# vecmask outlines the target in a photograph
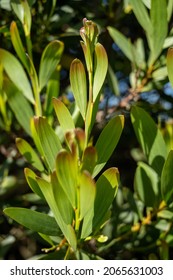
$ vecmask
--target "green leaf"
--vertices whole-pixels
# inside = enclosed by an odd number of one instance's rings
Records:
[[[23,139],[19,138],[16,138],[16,145],[21,154],[23,155],[30,164],[37,169],[42,172],[44,171],[44,167],[42,163],[37,154],[28,142]]]
[[[107,162],[114,150],[120,138],[124,125],[124,116],[120,115],[121,116],[117,116],[111,119],[102,131],[96,143],[95,147],[97,151],[98,157],[97,164],[94,170],[94,174],[92,175],[95,177],[97,175]]]
[[[39,82],[40,90],[42,90],[44,86],[46,86],[52,74],[55,70],[60,61],[64,47],[64,44],[61,42],[57,40],[49,43],[44,50],[41,58],[39,72]]]
[[[83,155],[81,170],[85,170],[89,172],[91,174],[92,174],[96,164],[97,160],[97,153],[95,147],[91,146],[90,146],[86,148]]]
[[[108,67],[108,60],[106,52],[103,46],[99,43],[97,43],[95,47],[94,58],[94,71],[93,88],[93,101],[94,103],[96,99],[104,82],[106,75]]]
[[[76,236],[73,227],[69,224],[68,226],[65,222],[62,217],[57,204],[55,200],[53,189],[51,183],[48,182],[41,178],[37,177],[37,183],[39,184],[41,191],[42,191],[47,202],[54,215],[58,225],[69,243],[73,248],[75,250],[77,245]]]
[[[56,169],[58,181],[59,181],[72,206],[74,210],[76,207],[76,192],[78,184],[78,163],[76,158],[69,152],[65,150],[61,150],[58,154],[56,160]]]
[[[112,91],[116,96],[120,96],[120,92],[118,82],[118,80],[110,64],[109,63],[108,72],[108,77],[107,75],[109,85],[112,90]]]
[[[166,202],[172,202],[173,195],[172,197],[173,191],[173,171],[172,173],[173,167],[173,151],[172,149],[169,153],[167,158],[164,164],[161,176],[161,191],[163,198]]]
[[[153,39],[152,37],[153,33],[153,28],[151,20],[149,16],[149,14],[146,7],[142,1],[143,0],[137,0],[139,1],[134,0],[130,0],[130,4],[132,5],[133,11],[139,23],[142,27],[145,30],[147,39],[150,49],[152,49]]]
[[[94,213],[94,202],[95,198],[96,190],[95,182],[93,180],[91,176],[87,171],[83,171],[80,177],[80,215],[80,220],[82,220],[87,213],[87,212],[91,211],[93,215]],[[90,222],[92,223],[92,219]]]
[[[27,182],[33,192],[37,194],[37,195],[43,199],[45,199],[43,194],[36,180],[37,176],[31,169],[27,168],[25,168],[24,171]]]
[[[25,52],[23,44],[21,40],[19,32],[17,26],[16,22],[13,21],[11,24],[10,28],[11,40],[13,44],[13,46],[18,56],[22,62],[25,67],[25,68],[29,70],[28,60]]]
[[[11,5],[13,10],[21,22],[23,26],[25,33],[26,37],[27,36],[30,34],[31,26],[31,15],[30,6],[29,6],[27,1],[15,0],[11,0]]]
[[[133,44],[130,41],[130,39],[128,39],[120,32],[116,29],[112,27],[109,26],[107,29],[108,29],[110,35],[114,41],[119,47],[128,59],[133,63],[135,62],[135,58],[134,54],[135,52]]]
[[[154,207],[158,206],[160,201],[160,197],[159,180],[158,175],[151,167],[144,163],[140,162],[136,170],[134,182],[135,189],[138,194],[140,199],[144,202],[146,206],[153,207]]]
[[[153,64],[160,54],[163,48],[164,42],[167,35],[168,30],[167,15],[167,1],[165,0],[161,0],[157,1],[153,0],[151,2],[151,11],[150,9],[152,28],[152,40],[151,53],[149,59],[149,63],[148,61],[149,66]]]
[[[131,119],[136,136],[142,148],[143,152],[147,158],[149,164],[160,176],[161,174],[162,168],[166,157],[167,155],[167,149],[162,135],[160,131],[153,120],[149,115],[149,114],[142,109],[142,108],[135,106],[133,106],[131,112]]]
[[[29,82],[25,72],[19,61],[16,59],[14,55],[13,55],[9,52],[3,49],[0,49],[0,64],[1,62],[6,72],[10,79],[14,84],[23,94],[30,102],[34,104],[35,102],[33,96],[32,90]]]
[[[35,117],[34,120],[35,127],[38,134],[38,135],[44,156],[49,166],[50,170],[54,171],[53,170],[55,167],[55,162],[56,156],[62,147],[60,141],[58,137],[55,133],[54,131],[48,123],[46,119],[42,117]]]
[[[71,115],[69,111],[65,105],[64,104],[64,103],[59,100],[60,99],[53,99],[53,104],[58,120],[61,127],[63,131],[64,135],[65,135],[68,130],[75,129],[75,126]]]
[[[31,107],[29,102],[26,99],[21,92],[9,79],[5,79],[4,82],[3,87],[4,85],[4,90],[8,98],[8,102],[10,106],[10,107],[15,115],[16,118],[19,123],[25,130],[29,135],[31,134],[30,127],[30,121],[34,114]]]
[[[61,185],[60,184],[56,175],[56,174],[55,170],[51,175],[51,180],[53,191],[54,197],[58,207],[60,213],[63,219],[66,224],[72,224],[74,217],[74,211],[68,198]]]
[[[173,49],[172,47],[168,49],[167,56],[167,65],[168,75],[172,88],[173,86]]]
[[[59,235],[59,229],[57,224],[54,218],[46,214],[37,212],[29,209],[23,208],[13,207],[9,207],[4,210],[4,213],[19,223],[28,228],[34,231],[42,233],[48,235],[52,236],[56,236]]]
[[[94,230],[98,229],[102,224],[104,220],[106,214],[111,205],[116,194],[118,189],[119,183],[119,173],[117,168],[113,167],[108,169],[98,178],[98,179],[96,183],[96,196],[95,200],[94,211],[93,226]]]
[[[71,64],[70,69],[70,81],[72,89],[75,99],[77,105],[83,118],[84,119],[85,119],[87,103],[87,92],[86,75],[84,67],[82,63],[79,59],[75,59]]]

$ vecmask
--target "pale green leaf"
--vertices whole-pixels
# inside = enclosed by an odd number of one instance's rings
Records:
[[[42,172],[44,171],[44,167],[42,163],[37,154],[31,146],[26,140],[20,138],[16,138],[16,145],[18,149],[20,152],[31,165],[37,169]]]
[[[173,49],[172,47],[168,49],[167,58],[167,67],[168,75],[170,82],[173,88]]]
[[[96,194],[94,210],[93,226],[94,230],[95,230],[101,226],[104,220],[106,214],[110,207],[117,192],[119,184],[119,173],[117,168],[113,167],[112,167],[103,172],[103,173],[98,179],[96,183]]]
[[[48,123],[46,119],[42,117],[35,117],[34,120],[35,127],[37,132],[42,150],[43,153],[47,163],[48,163],[50,170],[54,171],[53,170],[55,167],[55,160],[58,153],[62,147],[59,139],[52,128]]]
[[[53,99],[53,104],[58,120],[61,127],[63,131],[64,134],[64,136],[67,131],[75,128],[75,126],[71,115],[69,111],[65,105],[64,104],[64,103],[59,100],[60,99]]]
[[[87,92],[86,75],[84,67],[82,63],[79,59],[74,59],[70,67],[70,81],[72,89],[75,99],[77,105],[83,118],[84,119],[85,119],[87,103]]]
[[[59,181],[72,206],[74,210],[76,207],[76,192],[78,184],[78,163],[76,158],[69,152],[65,150],[61,150],[58,154],[56,160],[56,169],[58,181]]]
[[[41,91],[43,87],[47,85],[48,81],[55,70],[60,61],[64,47],[64,44],[61,42],[57,40],[56,40],[49,43],[44,50],[41,58],[39,72],[39,83],[40,89]]]
[[[43,199],[45,199],[43,194],[36,180],[37,176],[31,169],[27,168],[25,168],[24,171],[27,182],[33,192],[37,194],[37,195]]]
[[[94,170],[93,176],[95,177],[101,170],[107,162],[110,157],[112,154],[120,138],[124,125],[124,116],[120,115],[121,116],[117,116],[111,119],[102,131],[96,143],[95,147],[97,151],[98,157],[97,164]]]
[[[103,46],[99,43],[97,43],[95,47],[94,58],[94,71],[93,88],[93,102],[95,102],[103,84],[105,79],[108,67],[108,60],[106,52]]]
[[[32,90],[28,79],[24,70],[20,63],[15,57],[14,55],[13,55],[9,52],[3,49],[0,49],[0,63],[2,63],[3,67],[10,79],[14,84],[23,94],[30,102],[34,104],[35,102],[33,96]]]
[[[90,146],[86,148],[83,154],[83,156],[81,170],[85,170],[89,172],[91,174],[92,174],[94,169],[97,162],[97,153],[95,147],[91,146]]]
[[[60,234],[59,229],[57,224],[54,218],[43,213],[39,213],[39,212],[24,208],[13,207],[9,207],[4,210],[4,213],[19,223],[28,228],[34,231],[40,233],[38,232],[51,236],[56,236]]]

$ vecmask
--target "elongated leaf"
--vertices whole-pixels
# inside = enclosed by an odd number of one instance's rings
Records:
[[[134,50],[134,46],[132,44],[129,39],[128,39],[120,32],[116,29],[112,27],[109,26],[107,29],[108,29],[110,35],[114,41],[126,56],[133,64],[135,61]]]
[[[11,0],[11,6],[13,10],[21,22],[23,26],[25,33],[26,37],[27,36],[30,34],[31,24],[31,15],[30,8],[28,2],[29,1],[21,1]]]
[[[33,96],[32,90],[29,82],[23,68],[18,60],[9,52],[3,49],[0,49],[0,64],[1,62],[6,72],[10,79],[14,84],[23,94],[30,102],[34,104],[35,102]]]
[[[140,199],[144,202],[146,206],[153,207],[159,206],[158,205],[160,201],[160,195],[159,180],[158,175],[151,167],[144,163],[140,162],[136,170],[134,183],[135,189],[138,194]]]
[[[39,73],[39,82],[40,90],[42,90],[42,89],[47,83],[52,74],[55,70],[60,61],[64,47],[63,43],[57,40],[49,43],[44,50],[42,55],[40,64]]]
[[[25,168],[24,171],[27,182],[33,192],[34,192],[40,197],[43,199],[45,199],[43,194],[38,184],[36,179],[37,177],[37,175],[30,169],[29,168]]]
[[[94,202],[95,198],[96,190],[95,182],[93,180],[91,176],[88,172],[85,171],[81,173],[80,180],[80,217],[81,221],[87,213],[87,212],[91,211],[93,215],[94,213]],[[92,223],[92,219],[90,222]]]
[[[169,153],[167,158],[164,164],[161,177],[161,190],[163,198],[166,202],[172,202],[173,194],[173,160],[173,151],[172,149]]]
[[[60,234],[60,232],[57,223],[54,218],[49,216],[46,214],[37,212],[29,209],[23,208],[13,207],[9,207],[4,210],[4,213],[19,223],[28,228],[39,233],[39,232],[44,234],[52,236],[56,236]]]
[[[167,15],[167,1],[165,0],[161,0],[157,1],[153,0],[151,2],[151,12],[150,10],[151,16],[151,21],[153,30],[152,37],[152,43],[151,54],[149,58],[149,66],[153,64],[160,54],[163,48],[163,46],[165,39],[167,35],[168,30]]]
[[[30,104],[23,95],[20,91],[9,79],[5,79],[4,82],[3,87],[4,85],[4,90],[8,98],[8,102],[10,106],[10,107],[14,113],[16,118],[20,124],[30,136],[31,133],[30,128],[30,121],[34,114],[30,105]]]
[[[124,125],[124,116],[120,115],[122,116],[117,116],[111,119],[107,125],[105,127],[101,133],[97,141],[95,146],[97,151],[98,157],[97,164],[94,170],[93,176],[95,177],[97,175],[107,162],[114,150],[120,138]]]
[[[58,181],[59,181],[72,206],[74,210],[76,207],[76,194],[78,183],[78,164],[76,158],[73,157],[73,155],[65,150],[63,150],[58,153],[56,161],[56,169]]]
[[[44,171],[44,168],[42,163],[38,156],[34,150],[28,142],[23,139],[19,138],[16,138],[16,143],[17,147],[21,154],[25,157],[27,161],[40,171]]]
[[[55,133],[51,127],[48,123],[46,119],[42,117],[35,117],[34,120],[36,131],[37,131],[40,142],[44,156],[48,164],[50,169],[53,171],[53,170],[55,167],[55,162],[56,156],[62,147],[60,141],[58,137]]]
[[[97,43],[95,47],[94,58],[94,72],[93,89],[93,102],[95,102],[103,84],[105,79],[108,67],[108,60],[106,52],[103,46],[99,43]]]
[[[65,224],[65,222],[62,217],[57,204],[54,197],[53,189],[51,183],[48,182],[38,177],[37,180],[38,183],[42,192],[43,192],[44,196],[50,207],[61,230],[69,243],[73,248],[75,251],[77,243],[76,240],[76,236],[73,227],[70,225]]]
[[[138,21],[144,30],[145,30],[148,42],[148,43],[151,49],[152,44],[152,40],[153,28],[148,12],[146,7],[142,1],[143,0],[137,0],[139,1],[134,0],[130,0],[130,3],[132,6],[133,11]]]
[[[56,175],[56,172],[53,172],[51,175],[51,180],[53,191],[54,197],[58,207],[60,213],[63,219],[66,224],[72,224],[72,222],[74,218],[74,211],[68,198],[62,187],[59,182]]]
[[[79,59],[74,59],[70,67],[70,81],[72,89],[76,102],[77,105],[83,118],[84,120],[85,118],[87,102],[87,93],[86,76],[84,67],[82,63]]]
[[[131,112],[131,119],[136,136],[141,146],[144,153],[147,158],[149,163],[154,170],[160,175],[162,170],[163,164],[167,155],[167,149],[162,135],[160,131],[157,127],[153,120],[142,108],[135,106],[133,106]]]
[[[89,172],[91,174],[92,174],[96,164],[97,160],[97,153],[95,147],[90,146],[86,148],[83,155],[82,165],[81,170],[85,170]]]
[[[96,196],[95,200],[94,213],[93,226],[94,230],[95,230],[101,226],[105,216],[108,210],[112,203],[118,189],[119,183],[119,173],[117,168],[112,167],[112,168],[107,169],[99,178],[96,183]]]
[[[173,88],[173,49],[172,47],[168,49],[167,56],[167,65],[168,75],[170,82]]]
[[[64,135],[68,130],[75,129],[75,126],[71,115],[69,111],[65,105],[64,104],[64,103],[59,100],[54,98],[53,101],[54,108],[59,122],[62,129],[63,129]]]
[[[29,67],[27,58],[22,41],[21,40],[19,32],[17,26],[16,22],[13,21],[11,24],[10,29],[11,39],[15,50],[18,56],[22,62],[25,67],[25,68],[29,70]]]

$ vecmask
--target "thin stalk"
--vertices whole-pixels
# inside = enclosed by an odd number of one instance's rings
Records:
[[[29,56],[32,61],[33,61],[32,48],[32,44],[30,36],[30,34],[29,34],[27,35],[26,36],[26,41],[27,51]]]

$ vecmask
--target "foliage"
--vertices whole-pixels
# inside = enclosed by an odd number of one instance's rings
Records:
[[[173,6],[173,0],[159,0],[89,1],[83,5],[83,1],[24,1],[8,0],[0,3],[3,12],[0,21],[0,36],[1,40],[0,57],[0,161],[0,204],[3,211],[0,219],[1,229],[1,258],[68,259],[171,259],[173,234],[172,225],[173,218],[172,165],[173,160],[172,97],[173,78],[172,73],[172,30],[171,25]],[[24,243],[26,253],[22,256],[22,247]],[[33,251],[26,247],[28,241]],[[83,17],[83,27],[80,26]],[[82,39],[79,43],[79,35]]]

